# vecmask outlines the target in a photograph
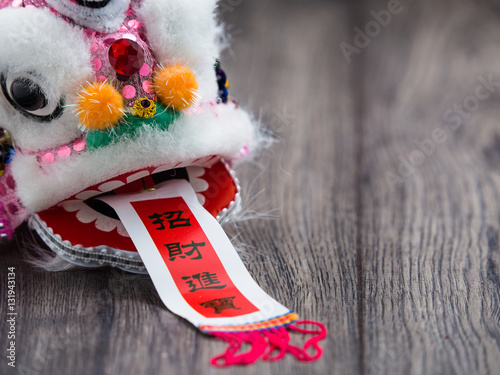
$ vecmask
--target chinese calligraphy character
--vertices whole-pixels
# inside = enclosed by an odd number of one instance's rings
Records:
[[[169,224],[169,229],[174,229],[180,227],[187,227],[191,226],[190,219],[188,218],[186,219],[181,217],[184,212],[185,211],[173,211],[171,212],[164,212],[164,217],[169,220],[167,220]]]
[[[216,273],[203,272],[203,273],[196,274],[191,276],[186,276],[182,277],[182,281],[184,279],[190,288],[190,292],[194,292],[198,290],[209,289],[223,289],[228,285],[217,285],[221,283],[218,278]],[[197,281],[196,285],[193,280]]]
[[[195,260],[202,259],[202,256],[200,252],[199,248],[205,246],[205,242],[200,243],[196,243],[192,240],[191,244],[183,245],[181,247],[180,243],[172,243],[163,245],[168,249],[169,255],[169,260],[174,261],[178,257],[185,259],[187,255],[191,260]],[[188,249],[191,248],[190,251],[183,252],[183,249]],[[198,254],[194,257],[192,257],[195,253]]]
[[[196,243],[193,241],[192,240],[191,244],[183,245],[182,248],[184,249],[191,248],[191,251],[184,252],[186,253],[184,254],[190,257],[196,252],[198,254],[196,255],[198,256],[190,258],[193,260],[202,259],[202,256],[200,252],[199,247],[203,247],[205,246],[205,242],[200,243]]]
[[[242,308],[239,308],[235,307],[234,302],[235,297],[231,297],[224,298],[218,299],[216,299],[202,303],[200,303],[200,305],[206,308],[213,308],[215,314],[219,314],[228,309],[240,310]]]
[[[157,213],[152,214],[154,215],[148,216],[149,219],[153,220],[151,224],[158,225],[158,227],[154,229],[159,230],[165,230],[165,227],[163,223],[162,215]]]
[[[168,244],[163,245],[168,249],[169,255],[169,259],[170,261],[174,261],[175,260],[177,256],[184,259],[185,257],[180,246],[180,243],[172,243]]]
[[[169,212],[164,212],[163,214],[155,213],[147,217],[152,220],[152,224],[157,225],[156,230],[165,230],[166,228],[164,223],[165,219],[169,224],[169,229],[174,229],[180,227],[187,227],[191,226],[190,219],[188,218],[181,218],[185,211],[173,211]]]

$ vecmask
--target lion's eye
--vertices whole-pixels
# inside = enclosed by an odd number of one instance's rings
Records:
[[[12,82],[10,89],[11,97],[15,102],[18,106],[27,111],[36,111],[43,108],[47,106],[48,102],[45,94],[40,86],[28,79],[24,78],[18,78]]]
[[[19,76],[8,77],[8,74],[0,73],[0,85],[4,96],[10,104],[13,107],[24,116],[36,122],[48,123],[60,117],[64,111],[64,97],[57,98],[47,81],[37,74],[32,72],[29,72]]]

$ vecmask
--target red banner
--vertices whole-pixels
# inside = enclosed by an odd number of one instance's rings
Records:
[[[231,317],[246,315],[259,310],[239,291],[231,280],[213,247],[195,217],[182,197],[176,197],[132,202],[130,203],[141,219],[159,251],[176,285],[186,302],[196,311],[206,318]]]

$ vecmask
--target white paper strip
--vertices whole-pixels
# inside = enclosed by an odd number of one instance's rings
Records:
[[[172,180],[157,186],[155,190],[133,194],[109,196],[99,198],[114,208],[131,237],[147,269],[164,304],[174,313],[188,320],[195,326],[234,326],[250,324],[268,320],[288,314],[290,310],[277,302],[263,291],[251,277],[219,223],[199,202],[189,182],[182,180]],[[197,239],[204,237],[205,241],[191,239],[191,235],[196,233]],[[224,271],[230,280],[224,277]],[[190,226],[187,225],[191,216]]]

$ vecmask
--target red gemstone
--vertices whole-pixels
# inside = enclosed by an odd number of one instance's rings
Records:
[[[120,39],[112,43],[109,49],[109,61],[111,65],[118,74],[129,76],[136,73],[141,69],[145,62],[143,49],[134,41],[127,39]]]

